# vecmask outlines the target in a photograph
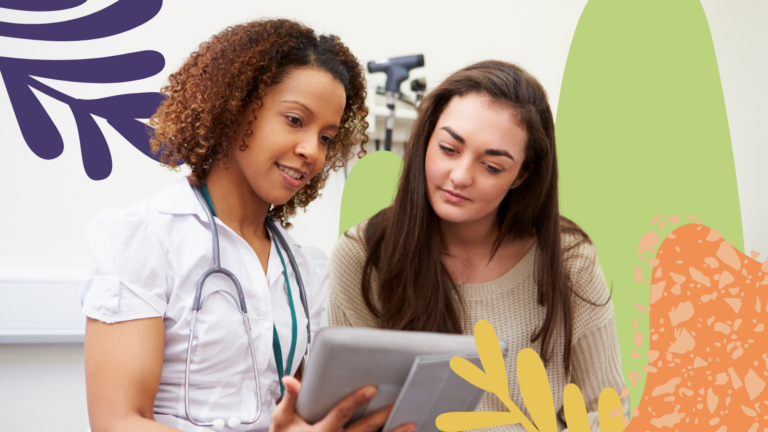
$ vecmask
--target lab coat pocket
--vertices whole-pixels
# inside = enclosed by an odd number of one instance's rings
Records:
[[[93,277],[85,281],[82,286],[80,296],[84,314],[89,317],[107,323],[113,323],[118,320],[120,313],[120,282],[119,278],[106,276],[107,277]]]

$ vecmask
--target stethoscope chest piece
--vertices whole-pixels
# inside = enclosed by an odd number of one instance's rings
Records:
[[[195,426],[209,426],[216,430],[222,430],[225,425],[224,419],[216,419],[210,422],[201,422],[192,418],[189,407],[189,383],[191,358],[197,315],[204,303],[205,299],[201,300],[203,286],[208,277],[214,274],[221,274],[227,277],[233,284],[237,292],[237,302],[241,313],[248,340],[252,366],[255,379],[255,393],[257,401],[257,408],[254,417],[248,421],[244,421],[237,417],[230,417],[225,424],[234,429],[242,424],[249,425],[256,423],[260,417],[262,412],[260,381],[253,340],[244,294],[239,281],[233,273],[220,265],[220,255],[217,226],[211,209],[202,192],[198,188],[192,187],[198,200],[204,209],[210,225],[213,244],[213,257],[214,265],[203,273],[197,283],[193,305],[193,313],[190,328],[186,358],[184,390],[185,416]],[[279,231],[272,220],[268,217],[266,221],[266,225],[276,242],[285,250],[293,270],[295,279],[299,286],[299,291],[302,304],[307,320],[307,345],[303,358],[304,369],[306,369],[311,334],[310,328],[308,308],[305,291],[297,263],[285,239]]]

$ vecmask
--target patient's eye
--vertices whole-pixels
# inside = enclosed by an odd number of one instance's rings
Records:
[[[444,145],[439,145],[439,146],[443,152],[450,154],[456,153],[458,152],[454,149]]]

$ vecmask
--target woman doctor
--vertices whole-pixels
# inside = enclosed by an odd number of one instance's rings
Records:
[[[310,426],[293,412],[300,384],[292,375],[299,369],[307,341],[307,320],[287,252],[266,227],[267,218],[275,222],[296,260],[305,288],[311,330],[317,330],[328,283],[328,259],[316,249],[297,245],[286,232],[289,218],[317,197],[331,169],[341,167],[350,159],[354,144],[367,141],[364,73],[356,59],[336,36],[316,36],[313,30],[288,20],[267,20],[232,27],[206,41],[171,78],[163,92],[168,98],[151,122],[156,131],[151,145],[171,168],[182,160],[192,173],[134,208],[104,212],[87,230],[86,238],[93,255],[92,271],[80,294],[86,317],[85,362],[89,418],[92,431],[208,431],[211,426],[195,426],[186,415],[200,423],[218,419],[217,429],[339,431],[353,413],[375,395],[375,387],[362,388],[340,403],[323,421]],[[222,274],[213,274],[205,283],[190,352],[189,389],[185,392],[185,368],[197,279],[213,264],[211,228],[206,211],[193,188],[199,188],[214,216],[218,231],[221,265],[237,277],[244,293],[259,379],[256,383],[249,343],[233,283]],[[386,421],[387,409],[352,424],[350,431],[374,431]],[[403,425],[398,432],[413,431],[413,425]],[[248,424],[260,409],[262,414],[254,424]]]

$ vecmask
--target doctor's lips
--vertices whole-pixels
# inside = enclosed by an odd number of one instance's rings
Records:
[[[301,180],[307,177],[307,173],[297,168],[286,166],[276,163],[276,165],[280,171],[282,176],[288,185],[296,188],[301,186]]]
[[[443,196],[446,200],[452,203],[462,203],[467,201],[471,201],[471,200],[458,192],[447,189],[440,188]]]

